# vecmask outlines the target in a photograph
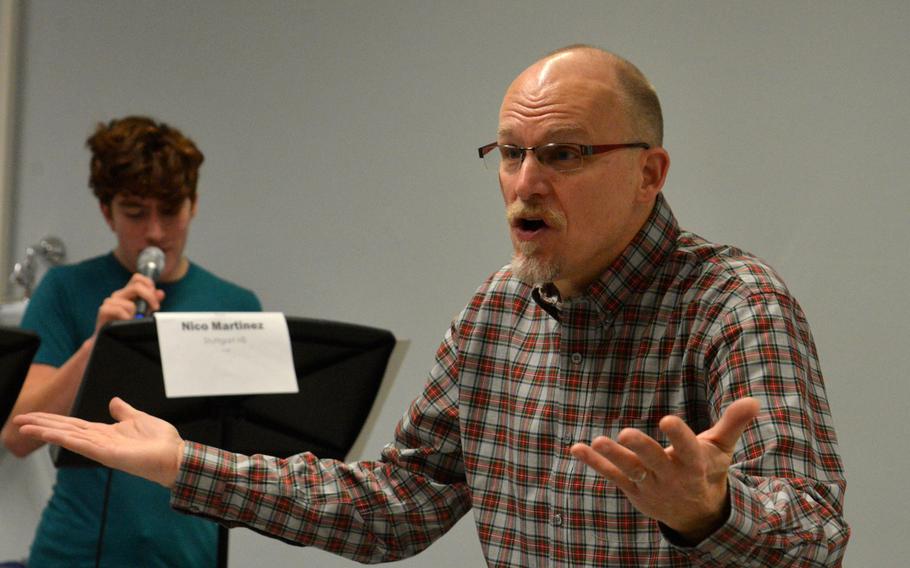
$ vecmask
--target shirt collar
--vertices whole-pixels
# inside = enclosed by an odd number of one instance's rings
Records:
[[[658,270],[674,247],[679,233],[679,228],[675,216],[661,193],[657,197],[651,213],[648,219],[624,251],[598,279],[594,281],[582,295],[565,301],[560,298],[558,291],[552,283],[535,286],[532,296],[536,303],[551,315],[557,319],[565,304],[580,302],[590,302],[592,306],[606,317],[620,309],[631,295],[646,288],[650,283]]]

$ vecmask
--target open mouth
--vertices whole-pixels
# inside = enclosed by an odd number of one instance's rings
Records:
[[[523,241],[535,240],[554,231],[563,231],[566,226],[565,216],[560,212],[552,208],[547,207],[541,204],[531,204],[515,201],[507,207],[506,214],[513,237]]]
[[[523,231],[534,232],[546,228],[547,226],[546,222],[542,219],[536,218],[523,218],[518,220],[517,227]]]

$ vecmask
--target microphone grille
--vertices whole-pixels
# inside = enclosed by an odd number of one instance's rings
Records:
[[[154,281],[164,269],[165,259],[165,254],[159,247],[153,246],[149,246],[142,250],[137,260],[137,271],[151,277]]]

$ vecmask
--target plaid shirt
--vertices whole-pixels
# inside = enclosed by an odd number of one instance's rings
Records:
[[[680,229],[663,197],[659,197],[651,217],[624,253],[582,297],[546,302],[546,289],[534,289],[516,280],[507,266],[486,281],[447,332],[423,393],[412,403],[379,461],[347,464],[303,454],[286,459],[233,454],[188,442],[171,504],[176,508],[254,529],[289,542],[314,546],[367,563],[412,556],[432,543],[472,507],[484,555],[491,567],[574,566],[839,566],[850,533],[841,515],[845,480],[814,344],[804,315],[777,275],[760,261],[735,248],[715,245]],[[697,432],[707,429],[732,401],[748,395],[761,401],[761,414],[744,433],[729,471],[731,513],[725,525],[698,546],[687,547],[675,542],[673,532],[635,510],[621,492],[568,453],[571,444],[634,426],[667,445],[657,426],[662,415],[678,414]]]

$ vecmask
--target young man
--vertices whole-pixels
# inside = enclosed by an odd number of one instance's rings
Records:
[[[118,241],[112,252],[77,264],[49,270],[30,300],[21,326],[38,332],[42,342],[11,415],[34,411],[68,413],[78,391],[97,331],[109,321],[134,319],[137,299],[146,301],[151,311],[257,311],[262,308],[254,293],[221,279],[188,260],[184,253],[190,227],[197,210],[197,174],[204,158],[193,142],[177,130],[146,117],[131,116],[100,125],[87,142],[92,154],[89,184],[99,202],[101,214]],[[94,566],[99,557],[101,566],[215,566],[218,533],[213,523],[173,513],[168,504],[168,492],[146,480],[102,468],[60,468],[50,501],[44,511],[30,551],[29,566]],[[164,269],[157,284],[136,271],[138,255],[148,246],[157,246],[165,253]],[[9,422],[2,430],[3,444],[17,456],[25,456],[43,444],[20,434]]]
[[[501,105],[497,141],[479,148],[481,156],[496,159],[514,247],[513,263],[492,275],[477,291],[444,338],[425,389],[411,404],[379,461],[345,464],[304,454],[287,459],[241,456],[182,440],[172,427],[115,399],[110,406],[118,425],[91,424],[48,414],[17,418],[22,431],[172,487],[172,505],[180,510],[254,528],[297,543],[316,546],[365,562],[392,560],[419,553],[472,508],[486,562],[494,567],[571,566],[839,566],[850,534],[843,518],[844,475],[813,341],[801,309],[771,268],[737,248],[713,244],[680,228],[661,192],[669,167],[657,94],[637,68],[615,55],[585,46],[572,46],[549,55],[525,70],[508,89]]]

